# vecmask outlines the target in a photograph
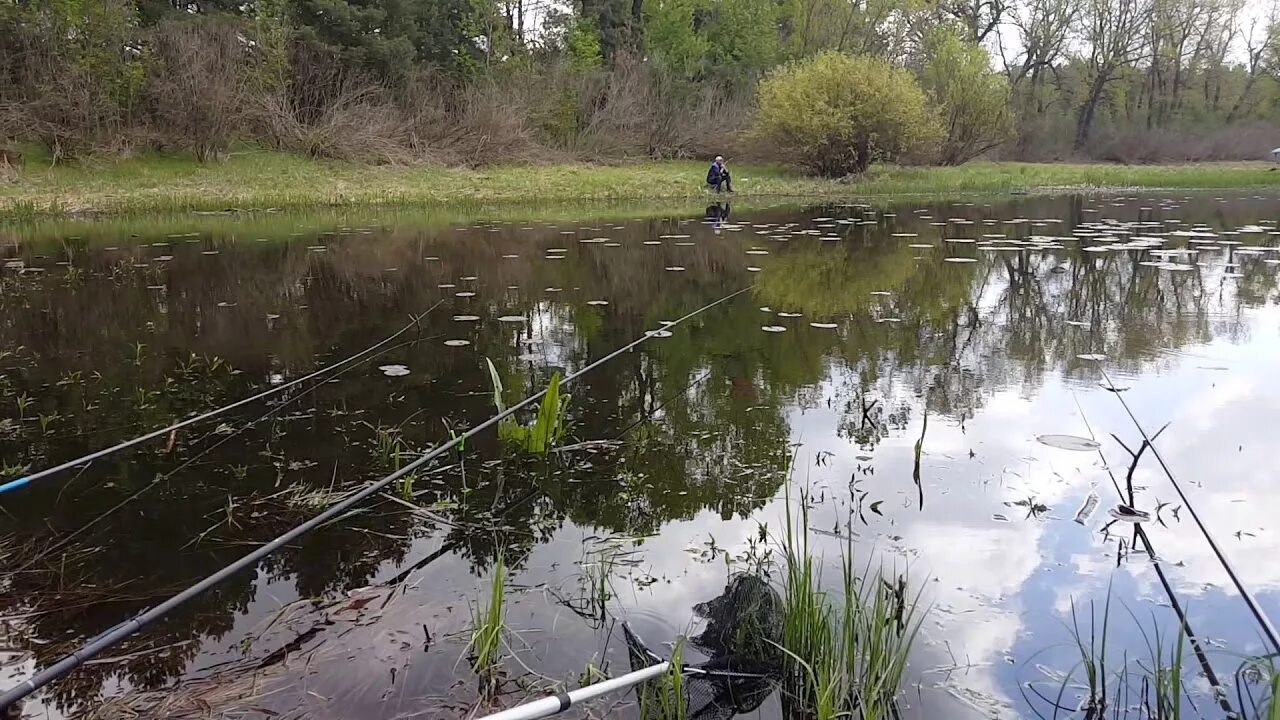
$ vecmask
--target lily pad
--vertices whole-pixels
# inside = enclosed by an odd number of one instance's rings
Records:
[[[1119,504],[1108,512],[1113,519],[1127,522],[1138,523],[1144,522],[1150,520],[1151,516],[1149,512],[1138,510],[1127,505]]]
[[[1048,446],[1066,450],[1087,452],[1100,448],[1100,444],[1092,439],[1064,434],[1047,434],[1037,436],[1037,441]]]
[[[761,329],[766,332],[775,333],[785,332],[786,328],[784,326],[769,325],[765,326],[762,326]]]
[[[838,327],[837,323],[832,323],[810,322],[810,326],[815,328],[822,329],[834,329]]]
[[[461,347],[466,346],[471,344],[469,340],[461,339],[452,339],[444,341],[443,345],[450,347]]]
[[[397,377],[406,375],[410,373],[409,367],[397,364],[381,365],[378,369],[385,375],[391,377]]]

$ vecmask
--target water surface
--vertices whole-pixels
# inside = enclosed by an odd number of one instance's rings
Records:
[[[5,649],[1,688],[208,574],[495,411],[487,360],[493,361],[510,403],[673,320],[742,288],[752,289],[619,356],[571,385],[569,448],[545,458],[524,458],[485,432],[417,477],[410,504],[385,495],[237,576],[51,688],[33,708],[52,717],[110,712],[104,697],[169,718],[213,707],[249,717],[465,717],[480,701],[464,655],[473,611],[500,556],[509,570],[507,676],[497,706],[628,663],[614,624],[627,619],[659,648],[700,623],[694,607],[721,594],[731,576],[763,558],[783,523],[785,488],[812,495],[811,541],[833,573],[850,529],[858,559],[907,573],[930,607],[902,701],[906,718],[1022,717],[1052,713],[1026,686],[1053,688],[1079,658],[1067,625],[1112,598],[1112,653],[1141,663],[1154,628],[1177,635],[1170,596],[1129,525],[1110,513],[1127,494],[1126,470],[1143,437],[1120,401],[1127,403],[1156,446],[1219,543],[1268,612],[1280,611],[1272,430],[1280,419],[1277,198],[1199,196],[1066,198],[872,207],[848,205],[628,219],[426,226],[403,220],[317,230],[311,222],[261,235],[232,221],[211,232],[156,230],[35,239],[6,230],[0,279],[0,463],[8,480],[300,377],[376,343],[424,312],[416,326],[369,361],[141,447],[0,496],[0,643]],[[1267,651],[1258,629],[1161,468],[1145,453],[1131,478],[1162,571],[1232,700],[1242,657]],[[1189,702],[1213,717],[1209,680],[1188,652]],[[1053,434],[1096,439],[1097,451],[1072,451],[1036,439]],[[605,609],[587,600],[602,562],[611,576]],[[593,711],[634,712],[625,696]],[[751,715],[779,716],[776,697]]]

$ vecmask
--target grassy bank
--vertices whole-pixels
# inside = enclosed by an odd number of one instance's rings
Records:
[[[266,152],[246,152],[218,163],[202,164],[176,157],[144,157],[115,162],[55,167],[29,160],[14,182],[0,183],[0,210],[11,217],[65,213],[129,214],[168,211],[379,205],[438,205],[619,200],[696,199],[705,197],[703,163],[687,161],[650,162],[615,166],[572,164],[471,169],[352,165]],[[854,183],[809,178],[793,168],[774,165],[735,165],[737,199],[793,197],[857,197],[904,194],[933,195],[1110,188],[1226,188],[1280,186],[1280,175],[1271,164],[1259,162],[1163,166],[997,163],[974,163],[960,167],[880,167]]]

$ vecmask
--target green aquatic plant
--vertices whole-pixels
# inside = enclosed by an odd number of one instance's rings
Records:
[[[1109,586],[1102,604],[1090,600],[1087,614],[1081,610],[1073,598],[1067,631],[1072,640],[1067,644],[1078,658],[1066,671],[1054,673],[1045,690],[1036,682],[1022,683],[1022,695],[1038,717],[1133,718],[1140,720],[1180,720],[1186,707],[1193,705],[1185,678],[1184,657],[1189,637],[1181,623],[1173,635],[1162,629],[1153,614],[1150,628],[1129,609],[1130,615],[1146,646],[1147,657],[1131,661],[1127,651],[1118,659],[1110,646],[1112,590]],[[1269,670],[1270,660],[1251,658],[1242,665],[1243,677],[1251,677],[1266,686],[1280,687]],[[1271,714],[1265,703],[1247,701],[1242,692],[1239,706],[1244,718],[1280,720],[1280,713]],[[1039,667],[1036,654],[1026,662]],[[1226,703],[1225,695],[1217,695],[1217,702]]]
[[[487,605],[479,601],[472,608],[472,627],[471,636],[465,651],[469,653],[472,668],[480,676],[482,687],[490,691],[496,686],[497,674],[505,630],[505,560],[501,552],[495,560]]]
[[[688,707],[682,661],[685,641],[684,637],[678,637],[673,646],[668,669],[656,677],[640,685],[636,690],[639,701],[639,717],[645,720],[685,720],[688,716]]]
[[[1277,655],[1245,658],[1236,673],[1236,690],[1238,705],[1244,717],[1256,720],[1280,720],[1280,667],[1277,667]],[[1255,697],[1254,686],[1260,686],[1261,694]]]
[[[782,572],[783,622],[782,634],[784,703],[819,720],[850,718],[869,720],[895,717],[897,697],[911,651],[926,611],[919,606],[920,593],[908,594],[908,577],[896,574],[890,582],[882,569],[854,568],[851,533],[846,534],[846,546],[842,549],[840,586],[831,589],[823,585],[819,562],[810,551],[808,539],[808,496],[802,493],[795,507],[788,488]]]
[[[543,454],[555,447],[563,438],[567,429],[567,412],[571,396],[560,392],[561,376],[556,372],[552,377],[539,405],[537,415],[531,424],[523,425],[513,416],[509,416],[500,421],[498,431],[502,440],[532,454]],[[491,360],[486,359],[489,368],[495,406],[500,413],[507,410],[502,394],[503,387],[497,371]]]
[[[1088,694],[1084,701],[1083,706],[1088,716],[1096,716],[1105,711],[1107,700],[1107,683],[1109,674],[1107,670],[1107,641],[1110,622],[1111,592],[1109,587],[1102,612],[1100,629],[1095,603],[1090,600],[1088,635],[1081,629],[1080,618],[1073,598],[1071,602],[1071,632],[1075,646],[1081,659],[1075,668],[1083,671]],[[1059,690],[1056,704],[1060,705],[1070,679],[1074,674],[1074,670],[1065,676]]]
[[[1153,625],[1153,633],[1149,636],[1143,632],[1150,654],[1150,668],[1142,668],[1149,672],[1143,679],[1143,702],[1154,720],[1181,720],[1182,698],[1184,693],[1183,674],[1183,654],[1185,646],[1185,633],[1180,626],[1173,648],[1166,648],[1168,638],[1162,634],[1158,625]]]

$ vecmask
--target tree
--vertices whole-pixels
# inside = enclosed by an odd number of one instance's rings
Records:
[[[779,21],[782,16],[779,5],[773,0],[720,0],[710,5],[712,9],[704,33],[708,42],[710,64],[719,70],[720,77],[753,80],[778,62],[781,52],[779,32]]]
[[[966,39],[975,43],[981,43],[1000,25],[1009,9],[1006,0],[949,0],[940,4],[940,9],[962,23],[967,35]]]
[[[709,44],[704,35],[699,32],[699,25],[705,21],[706,0],[645,0],[643,8],[647,50],[661,57],[668,66],[687,79],[696,77],[705,62]]]
[[[1098,106],[1109,83],[1119,80],[1121,69],[1139,60],[1149,47],[1149,34],[1144,32],[1151,19],[1151,0],[1087,0],[1084,11],[1085,25],[1085,40],[1089,53],[1086,63],[1088,86],[1085,98],[1078,111],[1075,142],[1075,150],[1080,150],[1088,140]]]
[[[756,136],[821,175],[834,176],[864,172],[871,162],[916,150],[942,135],[935,118],[927,111],[924,93],[911,73],[878,58],[827,52],[777,69],[759,84]]]
[[[642,45],[643,11],[643,0],[581,0],[579,15],[592,23],[598,33],[602,54],[606,63],[612,65],[616,59],[623,55],[636,52]]]
[[[1003,76],[990,71],[988,53],[978,45],[965,42],[947,27],[940,27],[932,33],[927,44],[927,63],[922,74],[922,85],[941,119],[946,135],[938,158],[945,165],[959,165],[1000,145],[1012,135],[1012,119],[1009,106],[1009,87]]]
[[[423,64],[456,73],[465,72],[479,56],[480,50],[472,38],[477,34],[474,28],[475,10],[468,0],[294,0],[290,4],[292,20],[304,38],[321,45],[338,50],[349,64],[366,69],[393,83],[404,82],[414,68]]]

